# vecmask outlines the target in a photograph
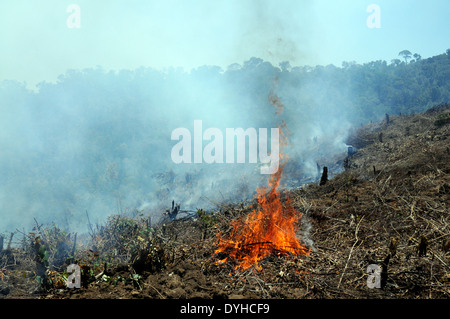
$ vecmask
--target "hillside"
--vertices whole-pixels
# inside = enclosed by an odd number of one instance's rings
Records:
[[[233,260],[220,264],[215,250],[218,244],[217,233],[229,234],[233,221],[246,216],[257,207],[256,202],[220,204],[215,210],[181,214],[174,220],[153,226],[147,216],[137,214],[134,218],[116,215],[110,217],[105,225],[91,230],[89,238],[78,238],[59,229],[57,225],[45,226],[37,224],[32,233],[23,233],[23,248],[5,249],[0,254],[0,298],[39,298],[50,299],[73,298],[155,298],[159,299],[182,298],[407,298],[448,298],[450,294],[450,231],[449,227],[450,179],[449,147],[450,131],[450,104],[442,104],[419,114],[396,116],[387,116],[384,120],[363,126],[354,131],[347,141],[357,151],[346,159],[345,154],[338,160],[346,169],[321,186],[316,183],[283,191],[282,200],[289,198],[294,207],[301,215],[297,236],[310,251],[307,255],[294,256],[275,253],[259,262],[260,269],[235,270]],[[81,289],[71,289],[64,286],[65,268],[70,263],[81,265]],[[373,263],[381,268],[381,288],[368,289],[367,284],[367,267]],[[340,166],[330,160],[330,168]]]

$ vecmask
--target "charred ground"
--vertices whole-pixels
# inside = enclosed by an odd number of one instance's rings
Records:
[[[232,261],[223,265],[216,265],[217,231],[225,234],[231,230],[230,222],[247,214],[256,208],[256,202],[231,203],[218,206],[216,210],[206,212],[200,209],[188,218],[180,218],[153,226],[145,216],[130,217],[115,215],[110,217],[105,225],[92,230],[88,239],[76,238],[75,234],[66,233],[54,225],[46,226],[37,224],[32,232],[15,233],[16,238],[22,236],[20,248],[7,247],[8,238],[4,238],[3,249],[0,254],[0,298],[42,298],[49,299],[72,298],[357,298],[448,298],[450,294],[450,220],[449,216],[450,186],[449,140],[450,104],[437,106],[421,114],[386,117],[383,121],[366,125],[355,130],[346,142],[357,149],[353,155],[326,159],[331,171],[341,163],[346,169],[320,187],[317,183],[283,192],[283,196],[289,196],[295,208],[302,214],[298,235],[311,251],[310,255],[279,258],[275,255],[262,261],[262,270],[234,271]],[[65,285],[66,268],[69,263],[78,263],[82,272],[82,288],[69,290]],[[367,266],[375,263],[382,268],[380,289],[367,288]]]

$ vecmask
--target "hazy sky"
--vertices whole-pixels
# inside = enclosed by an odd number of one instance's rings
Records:
[[[8,79],[28,82],[29,86],[44,81],[53,81],[68,69],[76,69],[100,66],[106,69],[133,69],[144,66],[160,69],[173,66],[188,70],[205,64],[218,65],[224,68],[233,63],[241,63],[254,56],[276,64],[288,60],[292,66],[333,64],[340,67],[343,61],[355,61],[359,63],[382,59],[389,62],[397,56],[399,51],[406,49],[419,54],[424,58],[443,53],[450,47],[450,24],[448,19],[450,12],[450,1],[445,0],[263,0],[70,0],[0,0],[0,80]],[[380,9],[381,28],[369,28],[365,22],[372,13],[365,11],[370,4],[377,4]],[[80,7],[80,28],[69,28],[66,21],[72,13],[66,10],[72,3]]]

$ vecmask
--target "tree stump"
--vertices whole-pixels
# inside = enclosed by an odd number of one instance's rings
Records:
[[[321,178],[319,185],[321,186],[326,184],[328,180],[328,168],[325,166],[323,169],[322,175]]]

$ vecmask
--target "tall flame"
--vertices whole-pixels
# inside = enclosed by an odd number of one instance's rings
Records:
[[[257,190],[258,208],[254,210],[246,216],[236,220],[231,223],[232,229],[227,238],[223,238],[220,232],[217,235],[219,241],[219,245],[215,252],[218,256],[225,255],[225,258],[218,260],[218,264],[222,264],[230,260],[236,263],[235,269],[245,270],[253,266],[258,270],[262,269],[260,261],[269,256],[309,255],[310,250],[304,247],[296,236],[298,222],[302,215],[294,209],[289,198],[286,197],[283,204],[281,198],[281,193],[278,189],[282,175],[284,165],[282,162],[278,171],[270,176],[267,187],[261,187]],[[284,122],[280,129],[281,135],[280,160],[286,156],[282,151],[287,142],[285,130],[286,126]],[[277,113],[282,109],[282,105],[277,96],[271,92],[269,100],[277,109]]]

